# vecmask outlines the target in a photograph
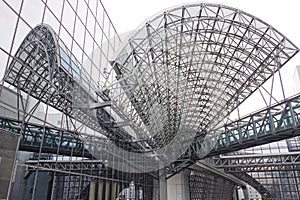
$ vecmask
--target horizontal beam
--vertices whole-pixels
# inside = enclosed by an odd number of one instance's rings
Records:
[[[91,103],[90,104],[89,108],[92,109],[96,109],[105,107],[110,106],[112,105],[111,101],[107,101],[103,102]]]
[[[23,130],[21,133],[22,127],[22,122],[15,119],[0,117],[0,129],[8,131],[17,134],[21,134],[22,136],[20,141],[19,150],[23,151],[38,152],[40,151],[40,147],[42,146],[41,151],[43,153],[50,153],[69,156],[76,156],[81,157],[92,158],[92,156],[88,150],[84,148],[84,143],[79,137],[78,133],[48,126],[41,125],[32,123],[23,123]]]
[[[291,153],[273,154],[259,154],[228,156],[223,156],[213,157],[213,163],[216,168],[223,168],[227,172],[236,172],[243,171],[247,172],[270,171],[295,171],[300,170],[300,152],[289,152]]]

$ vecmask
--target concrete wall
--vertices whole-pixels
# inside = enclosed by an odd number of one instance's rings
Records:
[[[0,129],[0,159],[1,157],[0,166],[0,199],[7,199],[10,188],[10,182],[14,171],[15,159],[19,136],[11,133],[6,132]]]
[[[186,169],[173,176],[167,180],[167,192],[168,200],[190,200],[189,183],[189,176],[190,170]]]

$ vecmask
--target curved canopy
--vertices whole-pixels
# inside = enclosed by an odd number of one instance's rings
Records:
[[[157,148],[169,143],[179,131],[183,133],[181,137],[191,132],[204,134],[213,129],[226,116],[258,88],[291,58],[298,52],[298,48],[285,37],[270,25],[251,15],[237,9],[221,5],[207,4],[191,4],[168,10],[154,17],[139,28],[133,36],[128,39],[112,63],[117,80],[104,88],[110,91],[110,96],[135,124],[143,129],[151,139],[153,147]]]

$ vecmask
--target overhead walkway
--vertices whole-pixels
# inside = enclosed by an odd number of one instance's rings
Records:
[[[216,130],[212,133],[208,133],[205,138],[201,137],[197,138],[190,148],[186,155],[192,156],[203,155],[206,157],[223,154],[247,148],[294,137],[300,135],[300,94],[291,98],[287,98],[283,101],[271,106],[241,118],[223,126]],[[204,155],[205,151],[208,152]]]
[[[84,148],[84,144],[77,133],[53,127],[38,124],[28,123],[24,123],[22,127],[22,122],[17,120],[8,118],[0,117],[0,128],[7,131],[19,134],[21,134],[19,146],[19,150],[25,151],[36,152],[57,154],[62,155],[83,157],[92,158],[91,154],[88,150]]]

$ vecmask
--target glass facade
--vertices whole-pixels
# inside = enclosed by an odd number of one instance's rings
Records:
[[[126,40],[122,41],[100,0],[59,0],[10,1],[2,0],[0,6],[0,24],[2,28],[0,43],[0,75],[1,79],[0,114],[0,128],[19,136],[13,147],[20,146],[16,159],[10,158],[10,162],[15,162],[15,173],[6,178],[0,170],[1,181],[5,179],[5,192],[1,191],[0,196],[4,198],[8,190],[8,199],[98,199],[163,200],[161,177],[172,177],[194,164],[186,180],[175,184],[186,184],[189,188],[189,200],[238,198],[235,192],[239,187],[246,188],[242,180],[257,190],[263,199],[280,199],[291,200],[300,198],[300,179],[299,166],[300,136],[298,137],[300,96],[289,98],[285,96],[280,70],[299,50],[289,39],[265,22],[247,13],[234,8],[215,4],[189,4],[171,9],[152,18],[133,32]],[[258,94],[263,103],[247,109],[247,116],[243,117],[242,108],[249,100],[254,103]],[[196,162],[208,157],[215,167],[203,168]],[[0,153],[1,170],[6,157]],[[223,168],[228,175],[221,174],[216,168]],[[0,150],[7,146],[1,139]],[[179,196],[186,191],[181,187]],[[260,107],[266,107],[254,113]]]

